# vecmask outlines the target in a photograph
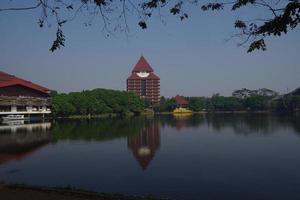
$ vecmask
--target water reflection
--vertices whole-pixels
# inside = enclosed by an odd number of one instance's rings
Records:
[[[293,127],[296,132],[299,128],[299,124],[300,120],[299,116],[279,116],[263,114],[219,114],[217,115],[208,115],[206,119],[207,119],[207,125],[213,128],[215,131],[222,132],[222,130],[226,128],[230,128],[237,134],[245,135],[258,134],[273,134],[277,130],[289,128]],[[298,132],[299,134],[299,129]]]
[[[30,155],[51,141],[51,133],[50,135],[51,123],[49,122],[35,123],[31,124],[27,124],[23,121],[13,121],[8,123],[0,125],[0,164],[13,160],[19,160],[24,158]]]
[[[111,119],[101,119],[89,120],[83,119],[85,120],[60,120],[53,124],[53,130],[52,128],[53,136],[53,141],[55,142],[68,140],[71,141],[81,140],[82,141],[104,141],[117,139],[122,138],[126,138],[132,135],[138,135],[143,128],[151,123],[151,121],[144,118],[115,118]]]
[[[249,136],[252,135],[270,135],[281,129],[293,129],[295,133],[300,134],[300,116],[277,116],[261,114],[209,114],[207,115],[179,116],[174,117],[170,115],[166,116],[146,117],[121,118],[88,120],[60,120],[53,123],[49,122],[31,123],[20,121],[0,125],[0,164],[12,160],[20,159],[33,153],[50,142],[54,144],[60,141],[98,141],[96,142],[108,141],[122,138],[127,140],[127,148],[131,151],[141,168],[141,169],[146,170],[150,163],[154,158],[161,145],[161,128],[174,128],[178,131],[183,131],[187,128],[207,128],[211,129],[216,133],[223,133],[225,128],[236,134]]]
[[[217,114],[213,115],[176,116],[144,117],[135,117],[131,118],[96,120],[67,120],[55,122],[53,129],[53,141],[69,140],[98,141],[102,141],[113,140],[121,138],[127,138],[127,148],[130,150],[140,166],[142,170],[146,170],[150,163],[154,158],[161,145],[161,128],[169,127],[174,128],[178,131],[183,131],[187,128],[199,128],[204,127],[212,129],[216,133],[222,133],[224,129],[228,129],[235,134],[248,136],[253,135],[267,135],[272,134],[279,130],[293,128],[296,133],[300,133],[299,124],[299,116],[277,116],[262,114]]]
[[[300,178],[298,171],[300,167],[300,141],[299,116],[286,116],[230,114],[196,115],[183,117],[163,116],[120,118],[85,120],[58,120],[52,123],[46,122],[28,124],[24,122],[0,125],[0,181],[33,185],[52,186],[68,186],[101,192],[141,195],[150,194],[178,199],[246,199],[259,199],[293,199],[299,194]]]
[[[186,128],[192,127],[196,128],[202,126],[206,124],[206,115],[182,115],[184,116],[177,115],[179,116],[165,115],[167,116],[163,116],[157,117],[162,127],[173,127],[179,130]]]
[[[154,157],[157,150],[159,149],[160,145],[160,124],[157,122],[153,122],[147,126],[142,128],[139,134],[135,136],[129,136],[127,141],[128,147],[132,152],[134,156],[143,170],[146,170],[148,166]]]
[[[207,127],[212,128],[215,132],[221,132],[225,129],[231,129],[235,133],[240,135],[261,134],[272,134],[277,130],[282,129],[293,128],[295,132],[300,134],[300,116],[298,115],[291,116],[287,115],[279,116],[275,115],[263,114],[227,114],[208,114],[188,116],[180,117],[166,116],[160,117],[160,122],[163,127],[173,127],[179,130],[186,128],[192,128]]]

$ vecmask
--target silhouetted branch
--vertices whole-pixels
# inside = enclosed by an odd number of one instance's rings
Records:
[[[48,24],[48,18],[54,17],[56,25],[62,34],[62,25],[68,21],[74,20],[79,13],[89,18],[88,25],[92,24],[96,16],[100,16],[103,24],[103,29],[110,35],[117,31],[124,32],[128,35],[129,30],[128,17],[136,16],[137,21],[137,25],[144,29],[148,28],[148,21],[156,11],[160,19],[163,23],[161,11],[164,11],[171,15],[176,17],[180,20],[189,19],[189,13],[185,11],[186,5],[200,6],[202,10],[207,11],[211,10],[216,11],[222,10],[228,8],[233,11],[237,11],[241,8],[246,8],[251,6],[258,10],[262,8],[264,13],[267,9],[269,13],[265,19],[258,18],[247,13],[248,19],[243,20],[239,19],[234,22],[234,26],[238,32],[232,36],[242,39],[239,45],[249,44],[249,50],[261,49],[266,50],[265,46],[264,39],[270,36],[279,36],[297,27],[300,22],[300,4],[299,0],[278,1],[256,0],[221,0],[214,2],[209,2],[203,5],[200,5],[201,1],[197,0],[143,0],[139,1],[125,0],[82,0],[78,1],[56,0],[36,0],[37,4],[33,6],[16,8],[0,8],[0,11],[15,11],[36,9],[41,8],[42,13],[38,23],[41,28],[45,20]],[[72,17],[67,17],[69,13]],[[68,2],[72,2],[70,5]]]
[[[0,12],[3,11],[15,11],[30,10],[35,9],[41,6],[42,2],[39,2],[37,5],[29,7],[20,7],[16,8],[18,7],[14,8],[0,8]]]

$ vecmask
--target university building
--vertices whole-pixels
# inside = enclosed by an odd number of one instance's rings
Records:
[[[50,107],[51,103],[51,99],[49,94],[50,90],[44,87],[9,74],[0,71],[0,115],[20,114],[25,115],[43,115],[51,113]]]
[[[142,55],[137,63],[134,67],[131,74],[127,79],[127,91],[133,91],[142,98],[149,101],[150,103],[154,104],[159,102],[160,98],[160,78],[155,74],[153,69],[152,68],[143,56]]]

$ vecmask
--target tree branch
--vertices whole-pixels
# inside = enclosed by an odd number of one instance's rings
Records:
[[[42,2],[39,2],[37,5],[29,7],[25,7],[15,8],[0,8],[0,12],[3,11],[15,11],[28,10],[35,9],[41,6],[42,4]]]

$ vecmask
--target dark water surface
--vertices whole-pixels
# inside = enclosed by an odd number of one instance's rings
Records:
[[[82,189],[110,193],[118,193],[136,195],[150,194],[162,197],[168,197],[176,199],[280,199],[300,199],[300,118],[288,116],[217,114],[219,115],[196,115],[192,117],[176,117],[171,116],[151,117],[140,117],[117,119],[79,120],[68,120],[52,122],[39,122],[28,124],[13,124],[0,126],[0,181],[46,186],[70,186]]]

